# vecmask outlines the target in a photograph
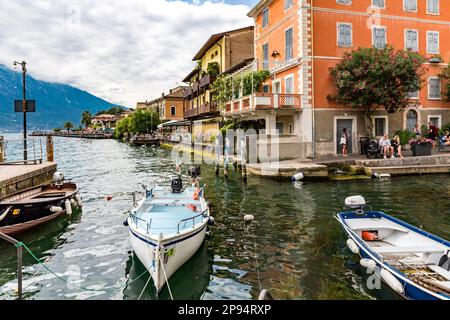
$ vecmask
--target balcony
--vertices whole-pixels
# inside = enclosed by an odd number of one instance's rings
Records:
[[[212,76],[208,74],[209,75],[206,75],[200,79],[199,86],[201,88],[209,87],[209,85],[210,85],[216,80],[215,77]]]
[[[216,80],[216,78],[208,74],[201,78],[200,81],[192,83],[191,87],[184,90],[183,97],[184,99],[188,99],[193,97],[201,89],[208,90],[210,85]]]
[[[235,100],[227,102],[225,106],[224,115],[228,115],[239,114],[261,110],[282,110],[301,111],[301,95],[297,94],[276,94],[258,93],[252,94],[254,95],[245,96],[240,99]]]
[[[207,103],[192,109],[185,110],[184,113],[184,118],[186,119],[205,116],[217,114],[220,111],[217,104],[215,103]]]

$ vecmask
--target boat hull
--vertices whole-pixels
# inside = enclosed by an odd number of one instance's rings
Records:
[[[161,241],[156,241],[149,238],[130,227],[129,231],[130,241],[134,251],[141,262],[149,271],[152,277],[156,289],[158,293],[162,291],[168,279],[198,251],[204,240],[208,223],[205,220],[200,226],[187,233],[165,239]]]
[[[440,294],[430,291],[409,279],[401,272],[383,261],[382,257],[378,254],[369,246],[347,226],[344,220],[344,214],[342,213],[337,216],[339,222],[348,238],[354,241],[359,249],[359,257],[366,259],[370,259],[376,262],[376,266],[381,270],[385,269],[400,282],[403,287],[403,293],[397,293],[404,298],[410,300],[449,300],[450,296]],[[425,234],[425,232],[413,226],[392,217],[386,214],[381,214],[383,217],[400,224],[405,227],[416,232]],[[435,236],[434,237],[445,242],[446,241]]]

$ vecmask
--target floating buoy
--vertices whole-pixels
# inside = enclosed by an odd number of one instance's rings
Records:
[[[65,206],[66,214],[68,215],[72,215],[72,208],[70,200],[67,199],[65,202]]]
[[[110,201],[114,198],[110,195],[109,195],[105,197],[106,202],[107,201]]]
[[[246,222],[250,222],[254,220],[254,216],[252,215],[245,215],[244,217],[244,221]]]
[[[301,171],[300,173],[298,173],[291,178],[291,179],[293,182],[298,181],[300,181],[304,179],[304,175]]]
[[[75,200],[77,201],[78,207],[81,207],[79,208],[83,207],[82,199],[80,195],[78,194],[75,195]]]
[[[359,254],[359,248],[355,242],[351,239],[348,239],[346,243],[348,248],[354,253],[357,254]]]
[[[400,281],[394,276],[386,269],[382,269],[380,273],[381,278],[384,280],[387,285],[395,291],[400,294],[403,294],[404,292],[404,288]]]
[[[51,212],[54,213],[58,213],[64,210],[62,209],[64,208],[57,206],[51,206],[50,209]]]
[[[360,260],[360,264],[361,266],[371,270],[373,270],[377,265],[375,261],[371,259],[365,259],[365,258]]]
[[[215,223],[215,219],[213,217],[209,217],[208,221],[208,225],[213,226]]]

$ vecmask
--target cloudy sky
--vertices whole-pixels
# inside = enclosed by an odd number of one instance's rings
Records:
[[[17,0],[0,2],[0,63],[11,67],[13,60],[27,60],[29,73],[36,78],[47,81],[66,83],[88,91],[111,102],[134,107],[136,102],[148,100],[177,85],[193,67],[192,57],[211,34],[245,26],[252,25],[252,20],[245,15],[258,0],[191,0],[187,1],[159,0],[57,0]]]

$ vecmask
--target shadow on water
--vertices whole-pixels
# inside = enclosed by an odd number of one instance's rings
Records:
[[[169,280],[170,287],[174,299],[179,300],[197,300],[201,299],[208,286],[212,272],[212,262],[213,258],[208,251],[208,244],[206,241],[193,257],[176,272]],[[140,275],[145,272],[145,268],[134,253],[129,256],[129,259],[126,264],[126,274],[130,280],[129,280],[123,292],[125,300],[134,300],[138,299],[149,278],[149,275],[144,276],[128,285],[128,283]],[[152,280],[150,280],[148,286],[142,295],[141,300],[158,300],[156,299],[166,300],[170,299],[170,295],[167,286],[163,290],[158,297]]]

